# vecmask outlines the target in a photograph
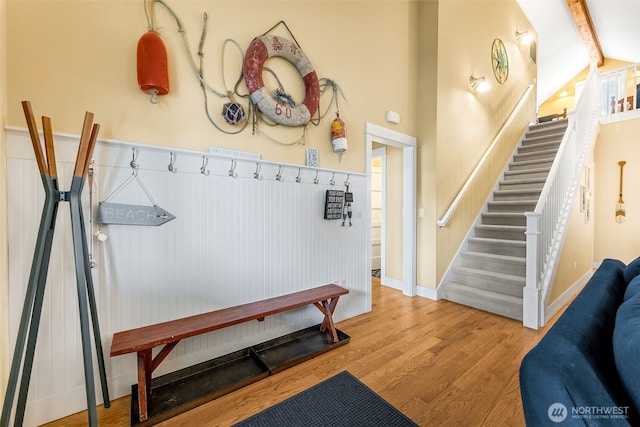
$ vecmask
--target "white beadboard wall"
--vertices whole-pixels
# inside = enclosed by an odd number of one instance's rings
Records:
[[[229,176],[232,160],[203,153],[174,150],[176,173],[168,171],[171,149],[110,141],[98,141],[95,151],[95,179],[90,207],[88,183],[83,194],[89,236],[101,229],[109,238],[103,243],[92,237],[90,247],[96,266],[92,269],[111,399],[127,395],[136,381],[136,354],[109,358],[111,336],[118,331],[271,297],[329,283],[338,283],[351,291],[341,299],[334,314],[337,322],[371,310],[371,293],[369,265],[369,216],[364,214],[366,175],[244,159],[236,159],[235,178]],[[87,408],[86,404],[72,242],[68,204],[61,202],[59,208],[44,305],[24,425],[38,425]],[[25,129],[7,128],[8,160],[9,297],[11,342],[15,342],[45,195],[28,134]],[[319,323],[323,316],[314,306],[268,317],[264,322],[249,322],[181,342],[153,376],[169,372]],[[132,146],[137,148],[138,176],[157,205],[174,214],[177,218],[159,227],[100,225],[95,219],[98,201],[104,200],[131,175]],[[325,190],[344,189],[347,179],[354,194],[353,226],[341,227],[341,220],[323,220]],[[60,190],[69,190],[78,143],[77,135],[55,135]],[[108,202],[152,205],[142,189],[134,179]],[[96,367],[96,398],[103,402]],[[206,154],[209,176],[199,173]],[[258,167],[261,179],[253,179]],[[283,180],[275,180],[279,169]]]

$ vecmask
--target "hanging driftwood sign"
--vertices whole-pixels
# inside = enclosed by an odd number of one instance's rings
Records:
[[[340,190],[326,190],[325,202],[324,219],[338,219],[342,218],[343,207],[344,203],[344,191]]]
[[[133,148],[133,157],[130,163],[132,174],[121,184],[103,201],[98,203],[98,213],[97,217],[98,221],[104,224],[135,225],[140,226],[159,226],[175,218],[175,216],[157,205],[144,185],[138,176],[137,149]],[[151,202],[152,206],[113,203],[107,202],[132,181],[135,180]]]
[[[104,224],[132,225],[143,226],[159,226],[175,218],[175,216],[158,206],[149,206],[100,202],[98,206],[98,221]]]

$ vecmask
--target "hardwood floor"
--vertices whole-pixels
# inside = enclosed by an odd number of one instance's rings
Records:
[[[347,370],[421,426],[524,426],[518,379],[520,360],[542,337],[553,321],[542,330],[534,331],[523,327],[520,322],[445,301],[434,301],[419,297],[409,298],[398,291],[380,285],[379,279],[373,278],[373,311],[338,323],[336,327],[352,337],[348,344],[238,390],[164,422],[159,426],[228,426],[281,401],[343,370]],[[125,397],[112,402],[111,409],[98,408],[100,425],[129,426],[130,397]],[[86,412],[82,412],[51,423],[46,426],[78,426],[87,424]]]

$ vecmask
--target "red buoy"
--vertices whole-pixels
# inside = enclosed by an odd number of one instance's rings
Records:
[[[156,95],[166,95],[169,91],[168,61],[166,49],[162,40],[157,32],[150,30],[144,34],[140,39],[137,46],[137,74],[139,87],[142,91],[151,95],[151,103],[158,103]]]

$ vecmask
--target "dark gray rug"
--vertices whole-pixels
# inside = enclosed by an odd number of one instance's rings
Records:
[[[337,426],[362,427],[366,426],[377,427],[416,427],[416,424],[347,371],[344,371],[308,389],[238,423],[234,427],[314,427]]]

